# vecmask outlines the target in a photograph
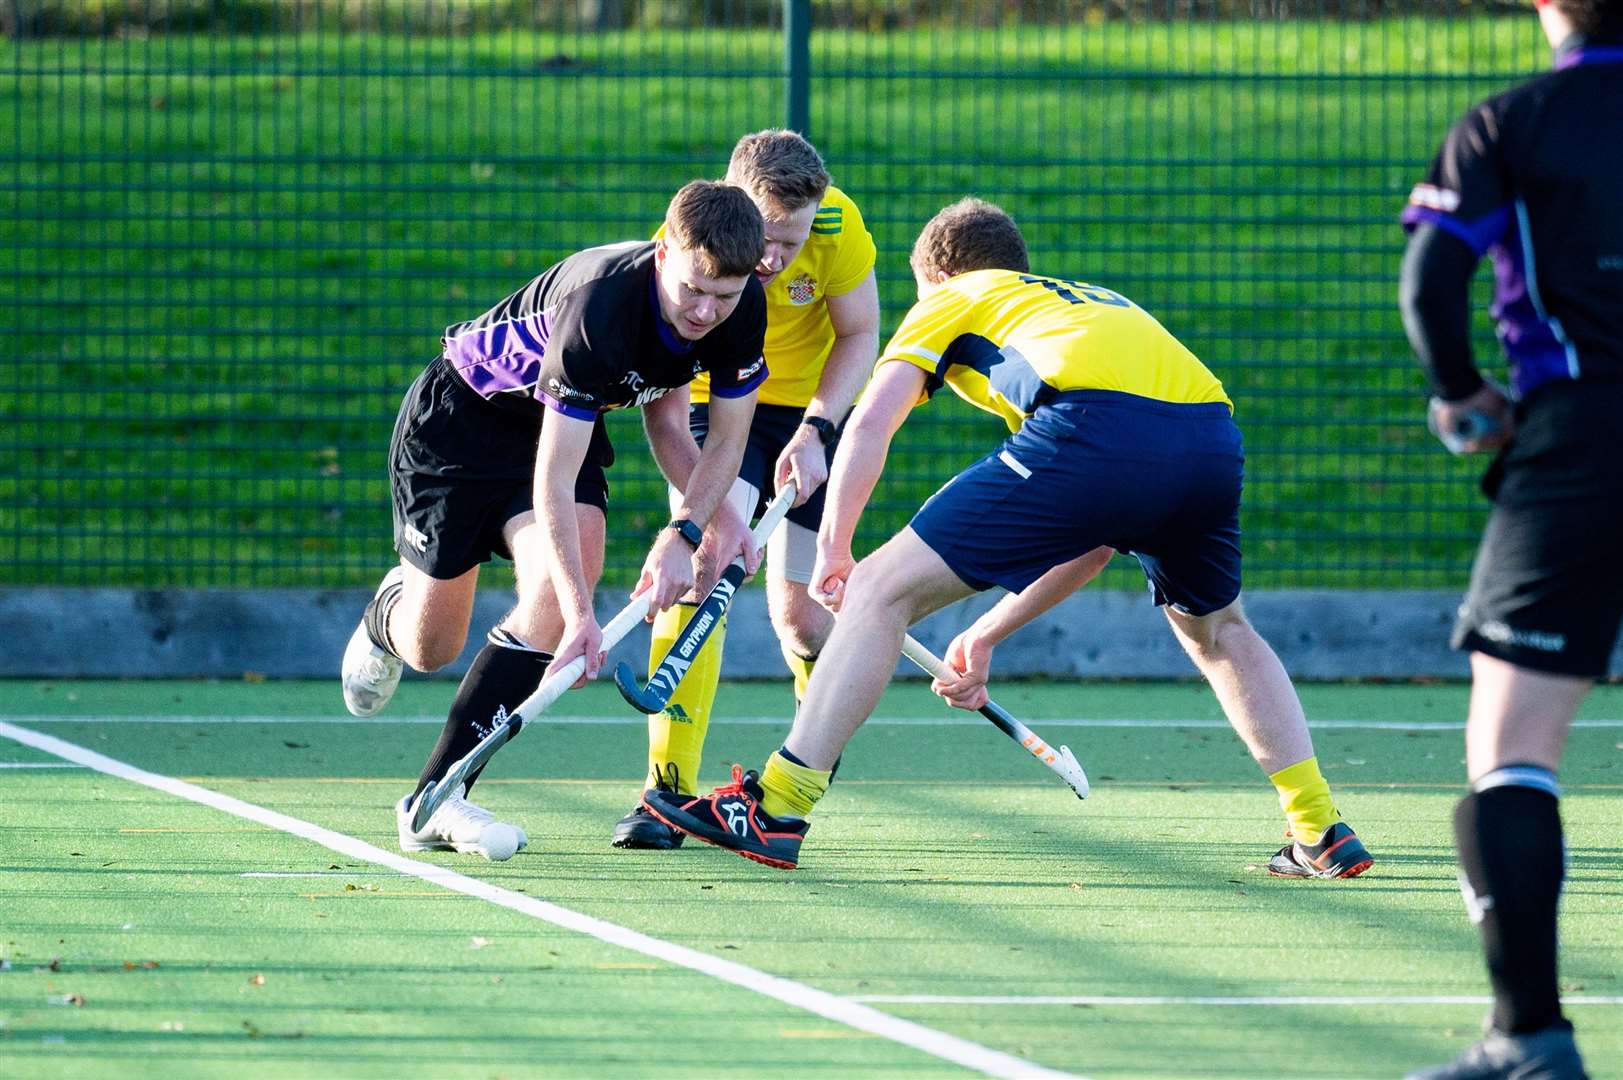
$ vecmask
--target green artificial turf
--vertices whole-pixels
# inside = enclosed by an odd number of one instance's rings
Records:
[[[1277,881],[1262,870],[1282,831],[1276,801],[1201,687],[1186,684],[1012,685],[999,699],[1046,737],[1074,748],[1096,785],[1085,803],[988,724],[946,710],[917,683],[897,683],[878,708],[879,721],[857,735],[792,874],[696,845],[671,853],[614,851],[607,832],[636,799],[644,732],[608,686],[575,692],[498,756],[477,789],[481,802],[528,829],[532,846],[506,864],[444,853],[415,858],[842,996],[1373,997],[1485,994],[1477,946],[1454,884],[1449,814],[1460,790],[1461,686],[1306,686],[1302,696],[1316,720],[1415,723],[1408,731],[1320,726],[1316,748],[1342,808],[1379,859],[1364,877],[1339,883]],[[88,769],[1,769],[0,1074],[23,1076],[396,1076],[408,1071],[460,1077],[700,1075],[721,1072],[847,1076],[966,1075],[960,1067],[701,975],[330,851],[313,843]],[[391,802],[410,787],[452,690],[446,682],[407,682],[384,723],[343,723],[327,683],[9,683],[0,711],[36,731],[393,849]],[[1090,1077],[1387,1077],[1454,1052],[1472,1036],[1482,1005],[923,1004],[874,1001],[873,1007],[1048,1067]],[[1623,691],[1607,686],[1589,699],[1562,770],[1570,868],[1563,908],[1563,987],[1568,996],[1623,997],[1623,890],[1616,822],[1623,786]],[[785,687],[728,684],[710,740],[705,782],[719,782],[732,759],[756,765],[781,737]],[[1596,1078],[1623,1056],[1623,1005],[1571,1006]],[[0,738],[0,763],[49,763],[48,755]]]

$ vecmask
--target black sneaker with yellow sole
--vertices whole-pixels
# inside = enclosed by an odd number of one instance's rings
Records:
[[[733,768],[734,782],[703,796],[686,795],[661,790],[644,792],[643,804],[652,816],[671,827],[704,842],[728,849],[746,858],[782,869],[796,869],[799,849],[810,825],[804,820],[774,818],[759,807],[762,796],[758,775],[735,764]]]

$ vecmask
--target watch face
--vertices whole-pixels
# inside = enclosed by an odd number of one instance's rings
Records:
[[[696,550],[703,541],[703,531],[693,521],[686,519],[671,522],[671,527],[688,543]]]

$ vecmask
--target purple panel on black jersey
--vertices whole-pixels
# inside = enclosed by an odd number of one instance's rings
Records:
[[[462,324],[464,328],[446,336],[444,354],[456,372],[481,396],[488,398],[500,393],[529,392],[536,384],[549,333],[545,312],[539,312],[518,320],[505,320],[483,327]]]
[[[1570,378],[1567,353],[1547,319],[1541,315],[1530,293],[1526,257],[1518,230],[1510,230],[1492,250],[1495,273],[1495,292],[1491,313],[1498,322],[1498,335],[1509,360],[1513,385],[1519,396],[1524,396],[1534,388],[1552,380]]]
[[[1401,214],[1401,224],[1410,228],[1423,222],[1430,223],[1462,239],[1479,257],[1506,234],[1510,220],[1510,207],[1500,207],[1474,222],[1467,223],[1454,215],[1438,209],[1409,204]]]

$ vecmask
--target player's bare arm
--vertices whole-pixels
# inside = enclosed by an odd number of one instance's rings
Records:
[[[709,408],[710,427],[707,436],[684,492],[681,513],[687,513],[697,521],[708,524],[714,536],[717,557],[716,570],[739,557],[743,557],[747,572],[753,573],[760,563],[760,552],[755,549],[746,523],[726,505],[727,494],[739,472],[755,409],[757,394],[753,392],[739,397],[712,397]]]
[[[702,528],[713,529],[717,568],[742,554],[751,570],[760,560],[750,541],[748,530],[735,513],[722,511],[728,489],[738,474],[757,395],[752,393],[736,398],[717,398],[711,402],[711,430],[693,462],[674,519],[691,521]],[[699,553],[673,528],[661,531],[644,565],[637,589],[653,589],[652,613],[665,609],[695,588],[694,556]],[[679,469],[685,452],[674,434],[670,415],[657,415],[646,422],[652,439],[657,431],[665,446],[655,452],[671,458],[672,467]],[[667,471],[667,479],[676,479]]]
[[[882,472],[893,436],[924,392],[926,371],[903,361],[881,364],[853,414],[835,457],[823,521],[818,535],[816,560],[809,589],[811,596],[830,610],[837,612],[843,602],[845,585],[855,564],[850,547],[856,526]]]
[[[601,633],[593,614],[592,595],[583,567],[574,497],[575,481],[591,440],[594,423],[552,411],[542,424],[536,463],[534,487],[535,512],[545,538],[546,573],[552,584],[564,625],[556,656],[565,664],[580,654],[586,656],[587,666],[578,687],[595,676],[603,658],[600,651]]]
[[[880,310],[876,278],[871,270],[861,283],[850,292],[826,298],[827,309],[836,337],[813,396],[805,409],[805,416],[822,418],[836,424],[844,419],[871,369],[879,347]],[[780,454],[774,470],[775,484],[779,488],[793,478],[798,490],[796,505],[803,503],[829,478],[823,441],[815,428],[804,424]]]
[[[973,711],[984,707],[989,699],[987,691],[993,649],[1013,633],[1092,581],[1115,554],[1113,549],[1101,546],[1053,568],[1021,592],[1008,594],[952,640],[943,656],[947,665],[958,673],[958,678],[948,681],[932,679],[931,689],[955,707]]]
[[[643,407],[643,423],[652,454],[668,484],[677,491],[686,491],[701,454],[700,447],[692,435],[688,423],[690,392],[685,386]],[[730,503],[724,500],[706,523],[705,541],[695,562],[695,590],[700,596],[709,590],[720,570],[731,558],[717,559],[719,537],[729,537],[748,530],[748,523],[740,518]],[[746,561],[747,570],[753,574],[758,561],[753,554]]]

